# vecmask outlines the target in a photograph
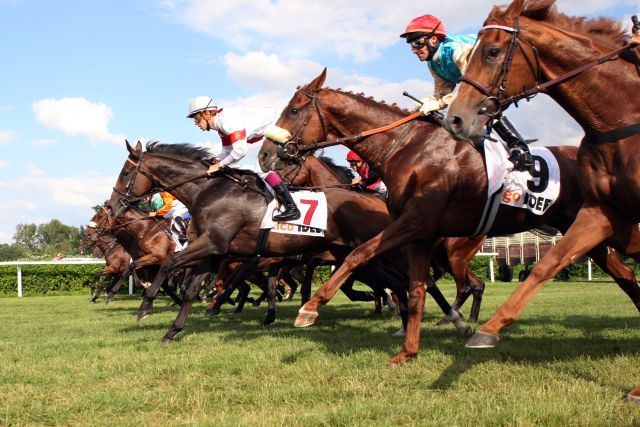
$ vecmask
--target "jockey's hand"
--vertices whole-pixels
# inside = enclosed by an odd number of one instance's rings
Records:
[[[631,46],[636,46],[640,45],[640,33],[634,33],[630,39],[629,40],[629,44],[633,45]]]
[[[209,168],[207,172],[207,174],[211,176],[221,168],[221,165],[218,163],[214,164],[212,164]]]
[[[156,216],[157,216],[157,212],[155,211],[150,212],[148,213],[148,217],[152,218]]]
[[[357,185],[362,183],[362,178],[359,176],[358,176],[352,179],[352,185]]]
[[[422,100],[423,103],[418,110],[425,115],[427,115],[433,111],[441,110],[445,106],[441,99],[437,99],[432,96],[427,97]]]

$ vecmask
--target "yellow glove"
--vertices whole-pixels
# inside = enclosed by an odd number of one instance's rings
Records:
[[[640,33],[634,33],[631,38],[630,37],[629,43],[636,46],[639,45],[640,45]]]
[[[419,110],[417,110],[426,115],[433,111],[439,110],[445,107],[444,106],[442,100],[436,98],[432,96],[425,98],[422,101],[423,103]]]

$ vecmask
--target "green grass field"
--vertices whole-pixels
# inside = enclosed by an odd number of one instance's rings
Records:
[[[172,345],[162,346],[158,343],[178,311],[165,298],[157,301],[155,314],[139,324],[134,317],[140,300],[122,296],[111,306],[88,304],[88,296],[58,296],[0,299],[0,424],[125,425],[360,425],[640,425],[640,405],[624,403],[621,396],[640,383],[640,315],[614,283],[548,283],[516,324],[504,331],[499,347],[492,350],[468,350],[451,326],[435,327],[436,307],[432,300],[427,301],[428,316],[423,323],[420,358],[400,368],[388,368],[384,363],[400,349],[401,339],[390,336],[399,326],[399,320],[387,313],[373,317],[371,303],[350,303],[340,296],[322,310],[316,326],[301,330],[291,327],[298,303],[280,303],[276,324],[266,329],[260,325],[266,307],[233,315],[229,305],[215,321],[203,317],[204,306],[197,304],[187,326]],[[498,283],[488,285],[480,320],[486,320],[517,285]],[[443,285],[449,298],[453,295],[453,285]]]

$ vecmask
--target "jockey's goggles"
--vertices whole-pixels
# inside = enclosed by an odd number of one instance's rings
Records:
[[[427,45],[428,36],[424,36],[417,39],[408,42],[412,48],[420,49]]]

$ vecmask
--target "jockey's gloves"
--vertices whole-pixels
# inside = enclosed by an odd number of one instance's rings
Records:
[[[418,111],[419,111],[426,115],[433,111],[439,110],[445,107],[444,102],[440,99],[438,99],[432,96],[422,99],[422,104]]]

